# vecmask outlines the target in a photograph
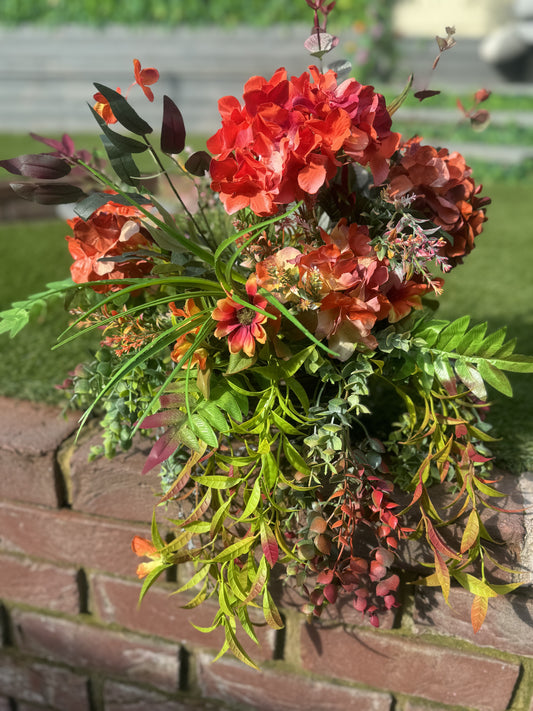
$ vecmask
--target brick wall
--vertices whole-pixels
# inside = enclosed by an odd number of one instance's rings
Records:
[[[0,711],[56,710],[61,711],[170,711],[234,709],[269,711],[506,711],[533,711],[533,594],[529,587],[500,600],[491,600],[488,619],[477,636],[470,631],[468,595],[454,589],[448,608],[437,594],[404,585],[404,606],[384,619],[379,631],[363,623],[355,611],[345,605],[312,626],[296,611],[297,601],[286,591],[275,591],[286,620],[286,629],[278,633],[259,627],[260,649],[250,650],[263,665],[259,673],[227,656],[211,664],[221,638],[200,634],[190,623],[209,625],[214,611],[206,604],[190,613],[180,607],[186,599],[168,595],[175,588],[167,581],[152,587],[140,608],[136,605],[141,583],[134,577],[137,559],[129,547],[133,534],[147,535],[158,482],[157,476],[140,476],[146,451],[140,447],[116,459],[87,462],[87,452],[99,433],[88,431],[74,447],[75,418],[61,419],[54,408],[0,398]],[[488,518],[487,524],[506,538],[516,559],[527,560],[531,546],[527,513]],[[525,475],[505,481],[515,509],[523,507],[532,479]]]

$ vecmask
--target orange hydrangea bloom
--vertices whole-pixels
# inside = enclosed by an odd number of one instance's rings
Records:
[[[388,160],[399,145],[400,135],[390,131],[391,119],[386,109],[384,97],[350,78],[338,86],[334,71],[320,73],[317,67],[312,66],[299,77],[288,78],[285,68],[278,69],[270,80],[257,76],[250,79],[244,86],[243,107],[235,97],[228,96],[218,101],[223,127],[207,141],[207,147],[215,156],[211,163],[212,189],[219,194],[229,215],[247,206],[259,216],[277,213],[277,208],[314,194],[336,174],[337,169],[346,159],[370,166],[376,184],[382,183],[388,172]]]
[[[437,149],[429,145],[421,145],[421,138],[417,136],[404,144],[399,162],[390,169],[390,193],[392,197],[401,197],[412,193],[416,198],[412,208],[420,212],[446,232],[451,238],[442,250],[451,263],[461,263],[463,257],[473,250],[475,237],[481,233],[486,217],[484,208],[490,203],[490,199],[478,196],[482,189],[482,185],[476,185],[471,176],[472,171],[461,154],[457,152],[449,153],[446,148]]]
[[[121,261],[115,259],[123,254],[128,254],[152,245],[151,235],[141,224],[142,213],[134,207],[121,205],[110,201],[97,210],[85,221],[78,217],[66,221],[74,233],[66,237],[70,253],[74,261],[71,267],[71,275],[74,282],[79,283],[144,276],[151,271],[152,261],[144,257],[133,259],[128,257]],[[119,288],[115,285],[102,283],[102,286],[93,286],[94,290],[100,293]]]

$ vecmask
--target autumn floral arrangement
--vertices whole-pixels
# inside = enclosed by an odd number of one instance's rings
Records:
[[[437,318],[437,298],[444,288],[443,274],[460,266],[482,232],[488,202],[461,155],[393,132],[391,118],[411,88],[389,104],[371,87],[338,76],[339,64],[331,70],[313,65],[299,77],[278,68],[269,80],[255,75],[245,84],[242,101],[229,95],[219,100],[221,127],[207,142],[207,151],[188,152],[183,117],[172,99],[164,95],[159,147],[150,139],[153,131],[120,91],[97,84],[93,114],[101,129],[107,164],[75,148],[67,135],[60,141],[39,137],[52,151],[0,161],[5,170],[30,179],[12,186],[23,197],[45,203],[76,203],[67,241],[72,258],[71,277],[3,312],[0,327],[14,335],[48,299],[63,299],[73,319],[61,343],[93,330],[101,335],[92,359],[76,368],[66,386],[75,405],[101,417],[104,455],[128,448],[137,431],[154,441],[143,472],[160,468],[162,493],[158,506],[166,506],[173,536],[164,538],[153,520],[151,541],[135,536],[132,549],[140,556],[141,598],[164,570],[179,566],[177,592],[186,593],[185,607],[191,610],[207,599],[218,601],[218,611],[206,632],[223,627],[226,651],[253,665],[242,644],[242,633],[256,640],[257,608],[274,629],[283,625],[272,594],[272,582],[300,591],[303,612],[314,617],[343,597],[376,626],[381,612],[397,606],[404,539],[420,539],[427,575],[416,582],[440,586],[446,599],[452,583],[472,591],[472,625],[480,629],[489,599],[517,586],[489,580],[486,566],[495,565],[493,543],[479,515],[499,494],[492,479],[486,383],[507,396],[512,392],[504,371],[533,372],[533,358],[514,354],[503,329],[487,335],[485,323],[469,327],[468,315],[451,322]],[[315,15],[314,31],[305,44],[318,62],[337,43],[324,24],[335,3],[307,0]],[[153,102],[158,73],[134,60],[135,85]],[[134,159],[144,152],[153,158],[154,170],[142,173]],[[447,491],[452,502],[444,511],[436,502],[439,490]],[[441,52],[453,44],[452,30],[438,41]],[[489,95],[477,93],[475,107]]]

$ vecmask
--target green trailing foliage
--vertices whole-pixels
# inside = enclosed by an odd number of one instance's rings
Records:
[[[137,431],[153,442],[143,472],[162,469],[160,505],[168,511],[172,535],[159,531],[154,514],[150,540],[135,536],[131,546],[140,557],[141,601],[164,572],[176,565],[189,572],[177,588],[181,605],[191,611],[210,598],[218,605],[210,626],[196,628],[206,633],[222,628],[225,639],[218,656],[230,650],[239,660],[256,667],[241,641],[245,635],[257,644],[257,613],[274,630],[284,625],[271,593],[274,576],[303,595],[302,611],[312,618],[344,596],[376,626],[381,613],[395,608],[403,564],[400,544],[411,537],[423,541],[429,575],[418,582],[440,587],[446,601],[454,583],[473,593],[472,624],[477,632],[487,611],[487,599],[515,589],[490,579],[487,561],[500,566],[481,512],[501,496],[492,477],[487,387],[509,397],[513,392],[506,373],[533,373],[533,357],[517,355],[503,328],[488,334],[486,324],[471,325],[467,315],[452,321],[437,318],[431,294],[443,289],[436,270],[449,271],[468,254],[485,218],[486,203],[457,156],[430,149],[430,181],[417,186],[417,196],[399,194],[412,178],[407,157],[420,148],[417,142],[402,147],[399,136],[387,128],[391,119],[381,96],[351,80],[342,87],[350,101],[340,100],[334,78],[315,70],[315,82],[278,75],[271,101],[260,101],[254,121],[233,102],[231,118],[208,144],[214,155],[206,178],[206,151],[180,158],[185,151],[185,129],[179,109],[169,97],[164,98],[160,150],[151,142],[152,129],[120,93],[96,83],[100,98],[93,112],[102,131],[109,166],[75,150],[70,139],[42,139],[55,154],[31,154],[1,162],[3,168],[24,180],[23,197],[47,202],[76,197],[77,218],[71,221],[72,280],[57,283],[0,314],[0,331],[14,336],[52,301],[62,298],[73,320],[58,345],[84,334],[101,334],[93,359],[77,368],[67,386],[73,405],[85,407],[82,424],[98,413],[104,431],[103,444],[92,456],[128,449]],[[308,0],[315,13],[314,54],[322,55],[335,39],[323,31],[331,5]],[[144,152],[152,158],[167,194],[152,194],[133,157]],[[457,214],[465,201],[471,210],[461,224],[444,227],[435,203]],[[134,65],[136,82],[144,91],[157,81],[157,70]],[[195,199],[191,209],[176,186],[177,176],[187,181]],[[273,109],[289,89],[303,100]],[[433,165],[442,162],[438,198],[434,199]],[[376,111],[357,115],[361,91]],[[82,168],[92,182],[76,185],[74,168]],[[278,145],[269,137],[280,117],[284,120]],[[271,88],[247,94],[250,105]],[[388,106],[397,110],[411,88]],[[452,499],[436,504],[441,489]],[[376,188],[374,170],[387,185]],[[451,28],[441,50],[450,48]],[[168,210],[168,193],[176,204]]]

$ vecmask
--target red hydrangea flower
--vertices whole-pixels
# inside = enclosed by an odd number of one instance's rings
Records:
[[[267,320],[266,316],[242,304],[238,303],[229,296],[223,299],[218,300],[217,305],[212,314],[212,318],[219,322],[213,335],[219,338],[228,337],[228,345],[230,353],[234,354],[243,351],[248,357],[252,357],[255,352],[256,341],[260,343],[265,343],[267,335],[262,324]],[[246,282],[246,291],[250,299],[250,303],[262,309],[266,308],[268,304],[265,298],[257,295],[257,284],[254,274]]]
[[[74,261],[71,267],[71,276],[75,283],[144,276],[150,272],[152,265],[151,260],[141,257],[137,259],[126,258],[122,261],[114,261],[116,257],[151,245],[150,233],[141,224],[142,213],[134,207],[124,206],[110,201],[96,211],[85,221],[78,217],[66,221],[75,234],[66,237],[70,253]],[[105,284],[94,286],[94,290],[101,293],[118,288],[115,284]]]
[[[421,145],[421,138],[417,136],[404,144],[402,148],[402,154],[398,164],[391,167],[389,176],[391,197],[400,197],[411,194],[416,196],[412,209],[420,211],[449,235],[451,239],[443,249],[446,256],[455,264],[462,262],[462,257],[471,252],[474,247],[475,237],[481,233],[486,217],[484,207],[490,203],[490,199],[478,196],[483,185],[476,185],[471,176],[471,168],[466,164],[463,156],[457,152],[449,153],[446,148],[437,149],[429,145]]]
[[[270,80],[257,76],[250,79],[244,87],[244,106],[234,97],[224,97],[218,102],[223,127],[207,141],[207,147],[214,155],[211,165],[212,189],[219,194],[229,215],[245,207],[262,216],[275,214],[279,207],[314,194],[334,176],[340,163],[348,159],[371,167],[375,183],[381,183],[388,174],[388,160],[399,145],[400,135],[390,131],[391,119],[386,109],[384,97],[350,78],[338,86],[335,73],[331,71],[322,74],[312,65],[302,76],[288,78],[285,68],[278,69]]]

